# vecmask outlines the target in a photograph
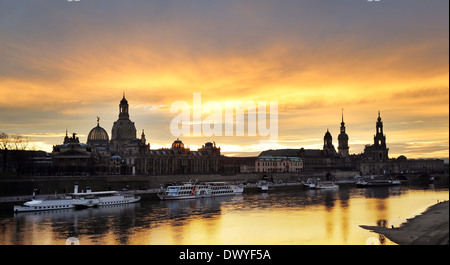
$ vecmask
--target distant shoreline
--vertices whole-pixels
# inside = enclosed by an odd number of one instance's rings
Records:
[[[388,228],[384,227],[360,225],[360,227],[383,235],[399,245],[449,245],[449,201],[441,202],[429,207],[426,211],[421,214],[409,219],[398,228]]]

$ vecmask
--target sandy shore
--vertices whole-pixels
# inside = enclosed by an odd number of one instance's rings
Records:
[[[438,203],[430,207],[423,213],[413,218],[409,219],[398,228],[389,228],[374,226],[369,226],[361,225],[360,227],[370,230],[377,233],[382,234],[394,242],[400,245],[438,245],[449,244],[449,201]]]

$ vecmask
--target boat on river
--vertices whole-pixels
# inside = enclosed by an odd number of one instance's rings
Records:
[[[319,183],[315,184],[312,188],[311,186],[312,189],[323,190],[330,190],[339,189],[339,186],[333,183]]]
[[[303,186],[310,189],[322,190],[339,189],[339,186],[334,183],[335,182],[327,181],[321,181],[320,178],[310,178],[305,182],[303,182]]]
[[[242,194],[244,189],[242,185],[238,185],[230,184],[226,182],[206,182],[198,184],[189,182],[178,185],[179,184],[173,184],[161,189],[157,196],[162,200],[175,200],[186,199],[207,198],[221,196],[226,196],[237,195]]]
[[[359,187],[369,187],[388,186],[393,186],[400,185],[402,181],[376,176],[369,176],[365,177],[361,177],[357,178],[356,182],[356,186]]]
[[[106,191],[92,192],[91,191],[84,193],[72,193],[71,195],[73,199],[72,200],[73,205],[77,208],[83,208],[103,206],[118,204],[134,203],[140,200],[140,196],[136,196],[132,194],[122,193],[117,192],[119,191]]]
[[[271,186],[269,182],[265,180],[258,180],[257,184],[256,182],[256,187],[260,190],[258,191],[265,192],[273,190],[273,186]]]
[[[14,211],[15,213],[20,212],[41,211],[66,209],[75,208],[75,204],[74,206],[71,198],[63,197],[64,198],[49,199],[41,200],[33,199],[30,201],[26,202],[22,205],[15,205],[14,207]]]
[[[21,212],[41,211],[66,209],[77,208],[82,208],[102,206],[117,204],[131,203],[139,201],[140,197],[132,194],[124,193],[120,193],[117,191],[105,191],[93,192],[89,189],[84,192],[78,192],[78,185],[75,185],[74,192],[63,195],[50,199],[35,199],[35,195],[33,192],[33,200],[26,202],[22,205],[14,205],[14,213]]]

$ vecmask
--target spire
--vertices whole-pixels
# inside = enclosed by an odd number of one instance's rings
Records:
[[[378,112],[378,116],[377,120],[380,122],[381,121],[380,112],[379,110]]]
[[[125,92],[123,92],[123,99],[125,99]]]
[[[144,129],[142,129],[141,140],[142,143],[145,144],[146,144],[146,140],[145,136]]]
[[[341,126],[344,126],[345,125],[343,115],[343,110],[344,110],[342,107],[342,119]]]
[[[99,126],[99,122],[100,118],[101,117],[97,116],[97,126]]]

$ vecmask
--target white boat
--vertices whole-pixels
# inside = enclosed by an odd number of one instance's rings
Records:
[[[316,184],[320,182],[320,178],[310,178],[305,182],[302,181],[302,183],[304,187],[314,189],[316,185]]]
[[[32,199],[31,201],[26,202],[22,205],[14,205],[14,212],[23,212],[38,211],[55,210],[75,208],[80,208],[100,206],[138,202],[141,198],[132,194],[122,194],[116,191],[105,191],[93,192],[89,189],[85,192],[78,193],[78,185],[75,185],[74,192],[66,195],[62,195],[59,199],[54,199],[40,200]],[[36,196],[33,193],[33,198]]]
[[[189,182],[190,183],[184,183],[180,185],[172,185],[161,189],[157,196],[162,200],[172,200],[187,199],[204,198],[220,196],[227,196],[241,194],[243,193],[243,187],[241,186],[225,183],[227,182],[208,182],[197,184]]]
[[[326,181],[321,181],[320,178],[310,178],[306,181],[308,182],[303,182],[304,187],[311,189],[321,189],[319,190],[328,189],[339,189],[339,186],[332,182]]]
[[[40,200],[33,199],[33,200],[26,202],[22,205],[15,205],[14,208],[14,212],[23,212],[38,211],[55,210],[66,209],[75,208],[75,204],[74,206],[71,198],[62,198],[62,199]]]
[[[376,176],[370,176],[366,177],[363,177],[357,178],[356,182],[356,186],[359,187],[367,187],[386,186],[391,186],[400,185],[401,181],[399,180],[387,179]]]
[[[94,207],[118,204],[134,203],[140,200],[140,196],[136,196],[132,194],[120,193],[117,191],[105,191],[93,192],[89,191],[85,193],[71,193],[72,198],[73,198],[72,202],[75,207],[80,208]]]
[[[270,187],[268,182],[265,180],[259,180],[256,184],[256,186],[259,190],[264,192],[266,191],[273,190],[273,187]]]
[[[314,185],[315,186],[311,188],[315,189],[325,190],[334,189],[339,189],[339,186],[333,183],[318,183]]]

